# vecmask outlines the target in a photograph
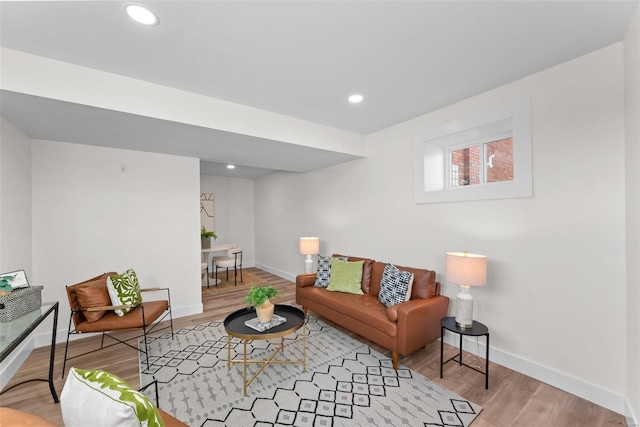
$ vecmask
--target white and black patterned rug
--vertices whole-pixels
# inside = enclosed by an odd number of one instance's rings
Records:
[[[178,330],[172,340],[170,334],[149,338],[150,368],[141,357],[141,386],[158,379],[160,407],[191,426],[240,426],[244,427],[287,426],[469,426],[482,409],[411,370],[401,366],[395,372],[390,359],[311,316],[307,324],[307,371],[303,372],[301,365],[275,364],[267,366],[248,387],[247,397],[243,397],[242,364],[233,364],[227,369],[227,336],[221,321]],[[280,338],[270,341],[254,340],[247,345],[248,358],[265,360],[280,345]],[[302,330],[285,337],[285,353],[275,358],[299,360],[302,356]],[[242,340],[232,339],[231,358],[242,358]],[[260,368],[260,364],[252,364],[248,366],[248,377]],[[146,393],[151,397],[154,393],[151,387]]]

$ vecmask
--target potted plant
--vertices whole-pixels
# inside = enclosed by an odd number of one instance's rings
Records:
[[[11,281],[15,278],[15,274],[14,276],[6,276],[0,277],[0,296],[4,296],[12,294],[11,293],[13,288],[12,287],[9,283]]]
[[[270,298],[274,298],[280,295],[280,293],[277,289],[270,285],[266,286],[252,286],[249,291],[245,300],[249,308],[255,308],[258,318],[261,323],[267,323],[271,321],[274,311],[274,305],[270,302]]]
[[[210,237],[214,237],[214,240],[218,238],[214,231],[207,231],[203,225],[201,228],[201,241],[202,249],[207,249],[211,247]]]

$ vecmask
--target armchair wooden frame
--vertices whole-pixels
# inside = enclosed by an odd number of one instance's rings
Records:
[[[167,291],[167,301],[155,301],[143,302],[121,318],[127,320],[122,322],[121,327],[114,323],[115,313],[107,323],[110,327],[100,330],[100,320],[88,324],[92,325],[90,330],[78,331],[78,325],[87,323],[78,321],[83,312],[111,311],[131,308],[131,305],[93,307],[82,309],[73,309],[74,304],[70,293],[69,296],[71,309],[62,372],[62,378],[64,378],[67,361],[120,344],[124,344],[146,355],[147,369],[149,365],[149,355],[147,337],[168,315],[170,324],[159,329],[171,328],[171,334],[172,340],[174,335],[170,293],[169,288],[146,288],[139,291],[144,292],[150,292]],[[83,333],[102,333],[100,348],[69,357],[68,356],[69,339],[72,334],[81,334]],[[142,334],[122,340],[110,334],[109,332],[142,328]],[[144,336],[144,350],[127,342]],[[117,342],[105,346],[104,341],[105,335]],[[148,309],[145,314],[145,305]]]

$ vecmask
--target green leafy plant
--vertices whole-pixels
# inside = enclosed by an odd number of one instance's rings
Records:
[[[249,308],[258,307],[262,306],[265,302],[268,299],[276,297],[280,295],[280,293],[277,289],[270,285],[266,286],[252,286],[248,292],[247,296],[243,302],[246,302]]]
[[[15,275],[11,276],[4,276],[0,277],[0,291],[12,291],[12,286],[8,283],[11,281],[15,278]]]
[[[210,231],[206,230],[204,226],[202,226],[201,231],[201,239],[212,237],[215,239],[213,240],[217,239],[217,236],[214,231]]]

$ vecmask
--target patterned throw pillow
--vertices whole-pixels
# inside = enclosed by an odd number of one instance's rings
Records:
[[[384,269],[383,274],[381,279],[380,290],[378,297],[379,301],[387,307],[407,301],[410,299],[414,276],[412,273],[400,270],[391,264],[387,264]]]
[[[122,427],[136,426],[153,427],[164,427],[164,423],[155,405],[143,394],[129,387],[127,383],[115,375],[99,370],[91,371],[71,368],[60,397],[62,417],[66,427],[82,427],[86,426],[99,427],[115,426]]]
[[[331,257],[318,255],[318,267],[314,286],[319,287],[326,287],[329,285],[331,273]],[[348,260],[348,257],[337,257],[338,259],[346,261]]]
[[[119,275],[109,276],[107,279],[107,286],[112,305],[129,305],[133,308],[140,304],[142,300],[139,284],[135,271],[130,269]],[[122,316],[132,309],[124,309],[122,310],[114,310],[118,316]]]
[[[329,286],[327,287],[327,291],[335,291],[363,295],[362,287],[362,277],[364,260],[352,262],[340,260],[334,257],[331,261],[331,273]]]

